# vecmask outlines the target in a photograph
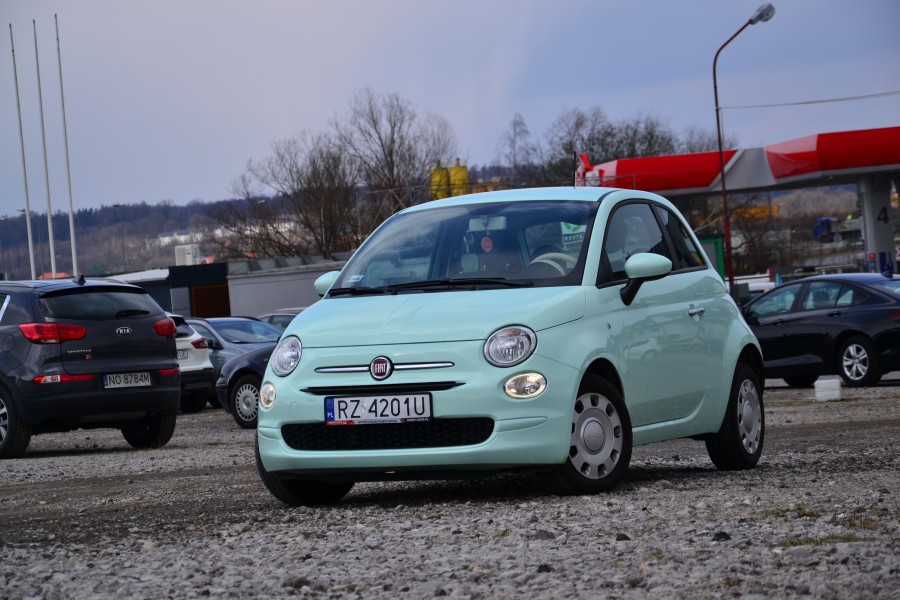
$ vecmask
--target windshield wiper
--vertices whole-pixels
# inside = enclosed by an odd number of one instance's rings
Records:
[[[366,287],[343,287],[339,288],[334,288],[328,291],[328,295],[332,297],[344,295],[381,295],[387,293],[386,288]]]
[[[138,309],[124,309],[120,310],[116,313],[114,318],[121,318],[133,316],[147,315],[149,312],[148,310]]]
[[[512,281],[505,278],[443,278],[438,279],[389,285],[386,289],[389,293],[402,290],[429,289],[457,289],[461,288],[472,289],[477,289],[484,286],[500,286],[517,288],[520,287],[528,287],[534,284],[530,281]]]

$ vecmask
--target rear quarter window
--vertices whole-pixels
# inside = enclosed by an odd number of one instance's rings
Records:
[[[114,290],[101,291],[92,289],[50,294],[42,297],[39,301],[42,313],[46,318],[82,320],[109,320],[143,316],[162,313],[161,309],[149,295],[142,291]]]

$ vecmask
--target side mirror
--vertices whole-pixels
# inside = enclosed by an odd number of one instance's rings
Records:
[[[214,350],[220,350],[222,349],[222,345],[218,342],[218,340],[211,338],[207,338],[207,344],[209,349]]]
[[[644,282],[660,279],[672,271],[672,261],[664,256],[652,253],[638,253],[628,258],[624,266],[628,281],[620,292],[621,299],[626,306],[630,305]]]
[[[337,279],[341,271],[331,271],[325,273],[316,279],[314,286],[316,292],[320,297],[324,297],[324,296]]]

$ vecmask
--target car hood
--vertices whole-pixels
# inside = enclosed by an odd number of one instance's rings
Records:
[[[582,287],[566,287],[464,291],[332,298],[321,301],[299,315],[287,329],[284,335],[297,335],[306,348],[402,344],[473,340],[484,340],[495,330],[504,325],[524,325],[538,331],[581,318],[585,312],[585,293]]]

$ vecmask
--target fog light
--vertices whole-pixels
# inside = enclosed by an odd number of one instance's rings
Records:
[[[512,377],[505,382],[504,389],[507,395],[516,399],[528,399],[539,395],[546,389],[546,380],[543,375],[536,373],[524,373]]]
[[[276,395],[275,387],[270,383],[267,382],[262,385],[260,389],[259,402],[261,406],[266,409],[270,409],[275,403]]]

